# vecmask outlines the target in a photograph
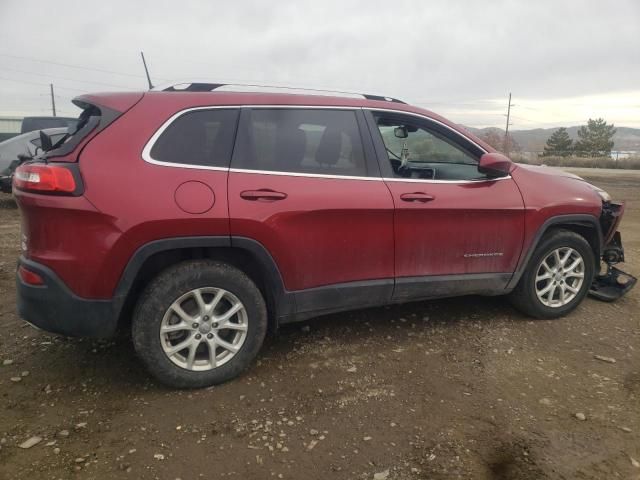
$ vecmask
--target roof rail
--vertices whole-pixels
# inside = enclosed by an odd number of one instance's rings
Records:
[[[384,96],[345,91],[298,87],[280,86],[256,84],[228,83],[185,82],[172,84],[157,87],[152,90],[170,92],[211,92],[224,87],[232,87],[232,91],[256,91],[256,89],[266,89],[295,91],[320,95],[334,94],[359,96],[368,100],[385,101],[399,103],[407,103],[396,98]],[[246,90],[233,90],[236,88],[244,89]]]

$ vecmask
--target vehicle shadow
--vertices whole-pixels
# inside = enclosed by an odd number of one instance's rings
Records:
[[[318,329],[328,334],[337,327],[341,327],[347,324],[354,329],[361,329],[363,334],[379,335],[393,323],[393,328],[411,328],[410,323],[419,324],[427,327],[437,325],[452,327],[469,321],[490,322],[499,319],[513,321],[530,321],[531,319],[516,311],[503,296],[491,297],[471,295],[467,296],[443,299],[420,301],[332,314],[316,317],[304,322],[281,325],[278,332],[280,336],[294,335],[301,330]]]
[[[512,309],[504,298],[470,296],[450,299],[416,302],[333,314],[314,318],[304,322],[282,325],[276,334],[268,336],[257,361],[267,356],[274,362],[285,362],[288,354],[296,348],[316,342],[319,337],[341,337],[348,329],[350,337],[361,343],[398,333],[419,332],[433,327],[454,328],[467,322],[520,321],[531,320]],[[145,392],[165,392],[169,390],[150,376],[138,358],[129,337],[123,335],[109,341],[60,337],[44,334],[38,340],[48,346],[33,353],[31,362],[41,365],[50,383],[73,384],[80,379],[102,393],[118,391],[124,395],[133,395]],[[225,385],[234,384],[233,380]]]

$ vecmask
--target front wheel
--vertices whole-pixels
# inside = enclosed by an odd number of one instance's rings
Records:
[[[590,245],[582,236],[568,230],[556,230],[544,237],[532,256],[518,284],[510,296],[511,303],[522,312],[536,318],[555,318],[565,315],[577,307],[587,294],[595,274],[595,257]]]
[[[135,349],[151,373],[164,384],[179,388],[191,388],[204,387],[220,383],[235,377],[250,364],[263,343],[267,328],[267,314],[264,299],[255,284],[241,271],[227,264],[205,260],[181,263],[164,271],[146,288],[139,301],[133,317],[132,334]]]

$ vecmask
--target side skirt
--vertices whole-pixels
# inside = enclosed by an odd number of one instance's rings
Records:
[[[485,295],[501,295],[509,292],[505,288],[513,273],[489,273],[487,274],[473,274],[408,277],[396,279],[384,279],[343,283],[290,292],[295,297],[296,310],[295,314],[280,317],[279,324],[301,321],[317,316],[344,311],[422,300],[442,298],[474,294]]]

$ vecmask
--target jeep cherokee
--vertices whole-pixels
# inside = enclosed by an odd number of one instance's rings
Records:
[[[268,328],[331,312],[418,300],[471,294],[506,295],[520,311],[537,318],[557,318],[573,310],[588,293],[610,301],[631,289],[636,280],[612,266],[625,258],[617,229],[624,208],[601,190],[578,177],[555,169],[515,164],[469,132],[435,114],[392,98],[376,96],[277,93],[191,82],[144,93],[107,93],[78,96],[73,102],[83,110],[75,130],[17,169],[12,185],[22,214],[21,254],[16,272],[18,313],[31,324],[48,331],[71,336],[110,337],[119,329],[130,329],[136,351],[153,376],[173,387],[201,387],[219,383],[238,375],[258,353]]]

